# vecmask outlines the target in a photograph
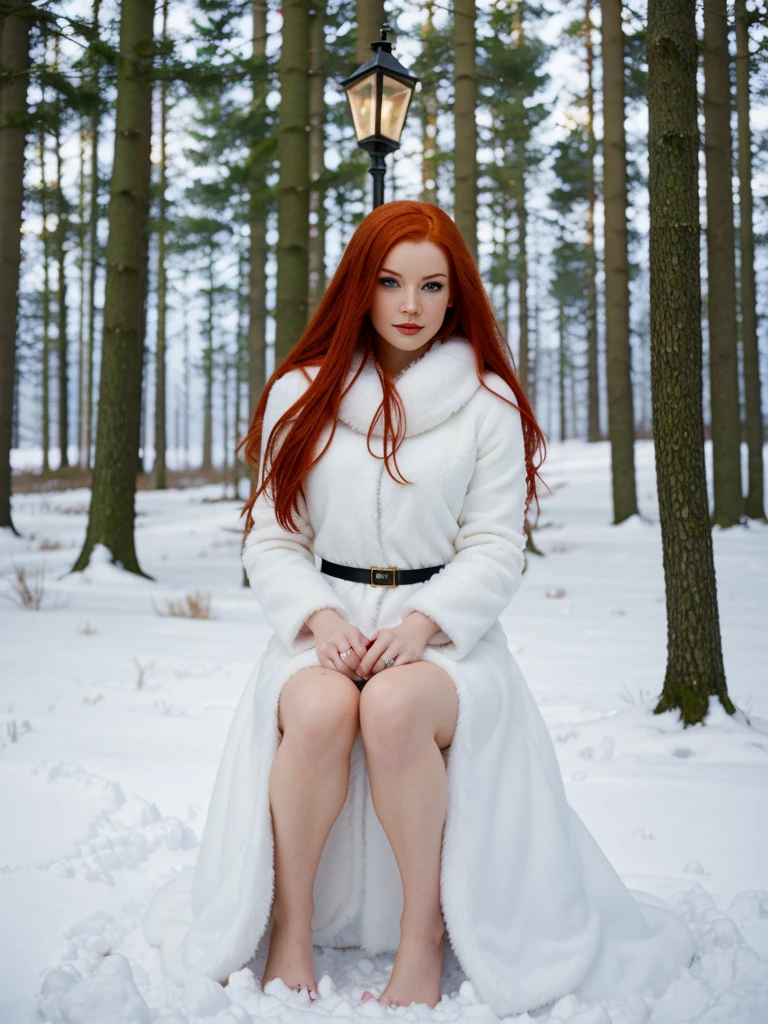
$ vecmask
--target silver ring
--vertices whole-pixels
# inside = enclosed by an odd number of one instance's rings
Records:
[[[340,653],[340,658],[344,659],[345,658],[347,657],[349,652],[347,651]]]
[[[386,667],[390,667],[394,664],[395,660],[396,659],[390,659],[384,662],[385,666]]]

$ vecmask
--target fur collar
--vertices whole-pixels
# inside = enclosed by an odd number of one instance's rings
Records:
[[[471,398],[480,386],[475,355],[471,343],[460,335],[454,335],[441,341],[435,341],[425,354],[409,365],[397,377],[395,386],[401,398],[406,414],[406,437],[417,435],[435,427],[451,416]],[[372,419],[383,398],[381,382],[370,354],[359,376],[350,390],[342,397],[337,417],[357,433],[367,434]],[[343,388],[347,388],[362,360],[362,351],[356,348]],[[383,437],[383,417],[381,414],[371,435],[375,437]]]

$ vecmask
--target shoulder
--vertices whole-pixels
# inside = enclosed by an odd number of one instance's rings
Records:
[[[485,371],[482,375],[483,384],[479,387],[475,397],[478,409],[477,434],[479,441],[492,445],[501,441],[517,442],[522,439],[522,421],[517,397],[512,387],[497,372]]]
[[[297,401],[310,385],[317,371],[317,367],[309,367],[306,371],[302,368],[295,368],[284,374],[272,383],[268,393],[266,409],[269,417],[273,423]]]

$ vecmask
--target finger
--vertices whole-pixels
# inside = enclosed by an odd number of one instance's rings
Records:
[[[345,667],[344,662],[340,657],[338,650],[332,641],[327,641],[323,646],[322,664],[337,670],[343,671]]]
[[[370,641],[363,633],[353,635],[350,639],[349,642],[358,658],[361,660],[367,652]]]
[[[361,677],[366,678],[384,651],[386,651],[389,645],[387,641],[380,637],[375,640],[358,667]]]
[[[362,658],[362,654],[358,654],[354,647],[355,646],[349,646],[345,649],[342,648],[340,655],[341,660],[346,667],[356,673],[356,671]]]
[[[374,673],[381,671],[385,671],[390,668],[411,663],[418,659],[414,652],[408,648],[403,648],[396,654],[392,648],[384,653],[374,667]],[[384,663],[389,659],[393,659],[393,664],[388,666]]]

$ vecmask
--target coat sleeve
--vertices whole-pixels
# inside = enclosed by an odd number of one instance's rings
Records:
[[[266,618],[289,653],[296,654],[315,646],[315,639],[305,620],[316,611],[325,608],[332,608],[349,621],[349,611],[326,578],[316,566],[314,556],[314,534],[303,498],[299,495],[299,512],[293,516],[301,531],[297,534],[283,530],[275,515],[273,502],[262,491],[252,509],[254,524],[246,539],[241,557],[251,587],[255,592]],[[274,383],[269,393],[263,425],[260,472],[263,472],[263,457],[270,432],[279,418],[300,395],[303,377],[299,370],[288,373]]]
[[[486,392],[490,406],[478,429],[476,462],[458,521],[459,529],[454,541],[455,555],[443,569],[417,588],[400,609],[403,618],[412,611],[420,611],[441,628],[428,643],[439,646],[442,653],[456,661],[463,659],[494,623],[521,585],[526,540],[524,529],[526,486],[526,464],[520,412],[517,408]],[[496,392],[514,401],[516,395],[503,379],[494,374],[486,383]]]

